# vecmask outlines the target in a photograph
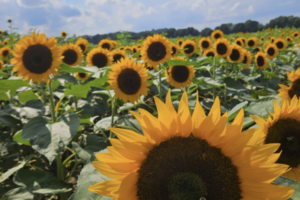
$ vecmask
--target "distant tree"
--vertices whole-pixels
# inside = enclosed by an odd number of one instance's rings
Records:
[[[237,23],[239,24],[235,24],[233,28],[232,33],[245,32],[246,32],[245,24],[243,23]]]
[[[200,33],[200,35],[205,36],[210,36],[213,31],[211,28],[207,28],[203,29]]]
[[[259,22],[250,20],[248,20],[244,23],[246,31],[249,32],[256,32],[258,30]]]

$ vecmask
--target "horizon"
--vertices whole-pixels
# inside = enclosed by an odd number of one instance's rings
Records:
[[[172,0],[162,3],[157,0],[149,2],[145,0],[64,0],[63,1],[57,0],[0,0],[0,30],[8,30],[8,25],[7,20],[11,19],[14,27],[18,28],[15,32],[26,35],[31,28],[36,28],[38,32],[42,32],[49,36],[60,36],[61,31],[66,31],[68,36],[77,35],[88,35],[105,34],[125,31],[134,32],[138,32],[168,28],[182,29],[192,27],[200,31],[207,27],[213,29],[218,26],[225,23],[242,23],[248,20],[257,21],[264,25],[272,19],[282,16],[295,16],[300,17],[300,4],[295,0],[289,0],[284,2],[277,0],[273,1],[269,0],[262,1],[254,0],[250,2],[240,2],[237,0],[231,0],[227,1],[223,0],[187,0],[183,2],[179,0]]]

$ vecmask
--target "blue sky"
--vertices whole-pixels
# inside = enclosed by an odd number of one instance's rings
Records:
[[[63,30],[70,34],[83,35],[91,35],[107,33],[119,31],[132,31],[136,32],[154,29],[165,28],[182,28],[193,27],[199,30],[209,27],[213,29],[217,26],[223,23],[235,23],[244,22],[249,19],[265,24],[271,19],[280,16],[288,16],[292,15],[300,17],[300,5],[299,0],[251,0],[247,1],[233,0],[128,0],[0,0],[0,30],[6,30],[8,25],[7,20],[12,19],[15,27],[17,27],[20,34],[28,34],[31,28],[35,28],[37,31],[46,33],[47,36],[59,36],[61,31]]]

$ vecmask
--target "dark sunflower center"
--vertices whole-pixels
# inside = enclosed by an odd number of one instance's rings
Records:
[[[234,61],[235,61],[239,60],[241,55],[240,56],[240,52],[236,49],[232,49],[232,54],[231,52],[230,59]]]
[[[179,41],[179,45],[181,46],[182,45],[182,41]]]
[[[185,49],[187,48],[188,49],[183,51],[188,54],[189,54],[193,52],[194,50],[194,46],[190,44],[188,44],[184,46],[184,50]]]
[[[115,62],[115,63],[120,60],[122,59],[120,58],[124,58],[122,54],[114,54],[113,57],[113,62]]]
[[[280,119],[268,129],[268,133],[266,138],[265,141],[266,144],[271,143],[280,143],[280,146],[276,153],[282,151],[281,155],[277,161],[277,163],[287,164],[291,167],[297,167],[300,163],[300,122],[294,119],[288,118],[286,119]]]
[[[298,99],[300,96],[300,79],[299,79],[293,82],[291,87],[289,91],[288,89],[288,94],[291,99],[295,96],[293,95],[296,95]]]
[[[179,173],[175,175],[172,177],[168,186],[169,199],[176,200],[187,200],[196,199],[200,196],[201,197],[203,197],[207,195],[207,191],[205,183],[201,177],[196,174],[188,172],[184,173]]]
[[[64,51],[62,55],[64,56],[63,61],[65,63],[69,65],[71,65],[75,63],[77,61],[78,57],[77,53],[72,49],[67,49],[69,50]]]
[[[31,73],[40,74],[44,73],[45,72],[49,69],[51,68],[52,62],[53,61],[52,57],[52,53],[50,49],[47,46],[39,44],[35,44],[28,47],[24,52],[22,58],[23,63],[25,68],[31,72]]]
[[[243,64],[247,64],[247,57],[248,56],[244,55],[244,58],[242,62]]]
[[[80,78],[84,78],[88,75],[85,73],[78,73],[78,74]]]
[[[136,70],[129,68],[125,68],[127,69],[122,70],[117,79],[118,86],[122,92],[128,95],[132,95],[136,94],[139,90],[141,86],[141,78],[137,71],[134,71]]]
[[[97,53],[93,55],[92,60],[93,65],[98,67],[99,68],[105,67],[107,64],[108,60],[106,55],[102,53]]]
[[[187,67],[186,66],[176,65],[178,66],[173,66],[171,71],[171,75],[173,79],[177,82],[181,82],[180,83],[184,82],[188,79],[189,75],[189,71]]]
[[[223,55],[227,53],[227,46],[225,44],[221,43],[219,43],[218,45],[217,43],[217,48],[216,49],[218,54]]]
[[[171,53],[172,56],[176,54],[177,50],[175,47],[172,47],[172,55]]]
[[[159,61],[163,59],[166,55],[166,47],[160,42],[154,42],[150,44],[147,50],[147,54],[150,60],[155,61]]]
[[[66,33],[62,33],[62,36],[65,37],[66,37]]]
[[[4,50],[2,54],[3,54],[4,58],[5,57],[9,54],[9,51],[8,50]]]
[[[81,44],[79,44],[80,49],[81,47],[82,52],[86,51],[85,50],[85,45]]]
[[[287,38],[287,41],[290,42],[292,40],[289,38]]]
[[[284,46],[283,42],[280,41],[276,43],[276,45],[278,49],[282,49]]]
[[[255,44],[253,40],[249,40],[248,42],[248,46],[250,46],[251,47],[255,45],[253,44]]]
[[[104,49],[108,49],[109,51],[110,47],[110,44],[108,43],[104,43],[104,45],[103,43],[101,47]]]
[[[208,48],[209,46],[209,42],[205,41],[203,41],[201,45],[202,45],[203,48]]]
[[[238,44],[236,45],[242,46],[242,43],[239,41],[235,42]]]
[[[133,49],[133,53],[136,53],[137,51],[134,47]]]
[[[295,32],[294,37],[298,37],[298,33],[296,33]]]
[[[276,53],[275,52],[274,48],[272,48],[270,47],[267,51],[268,55],[272,56]]]
[[[265,38],[261,38],[262,42],[264,39]]]
[[[204,140],[192,136],[187,138],[181,137],[174,137],[155,146],[149,152],[146,159],[143,162],[138,172],[139,174],[137,184],[137,195],[139,200],[148,200],[161,199],[166,200],[181,199],[198,200],[202,197],[206,199],[223,200],[233,200],[242,199],[240,185],[237,168],[233,165],[231,159],[222,154],[221,149],[211,146]]]
[[[257,59],[257,65],[260,67],[264,66],[264,64],[265,62],[263,57],[262,56],[258,56]]]
[[[212,52],[208,52],[210,53],[207,53],[207,57],[214,57],[216,55]]]
[[[217,32],[214,36],[216,40],[217,39],[221,37],[222,36],[218,33]]]

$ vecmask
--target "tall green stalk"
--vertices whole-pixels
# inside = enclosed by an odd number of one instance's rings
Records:
[[[52,80],[51,80],[48,86],[48,87],[50,94],[50,105],[51,109],[52,123],[54,123],[56,122],[55,109],[53,97],[52,82]],[[59,180],[64,181],[63,165],[62,164],[61,157],[60,153],[56,156],[57,170],[57,176]],[[60,199],[63,200],[67,200],[65,192],[60,194]]]
[[[159,86],[159,97],[162,101],[162,92],[161,79],[161,72],[159,72],[159,75],[158,73],[159,77],[159,84],[158,82]],[[159,64],[159,71],[160,71],[161,67]]]
[[[113,127],[114,123],[115,108],[115,99],[116,98],[112,97],[111,108],[112,112],[111,119],[111,127]],[[111,130],[110,132],[110,138],[114,137],[113,136],[113,134]]]
[[[215,80],[216,75],[216,71],[215,73],[216,69],[215,62],[216,58],[214,55],[213,68],[213,80]],[[215,100],[216,94],[216,89],[217,88],[213,87],[213,100]]]

